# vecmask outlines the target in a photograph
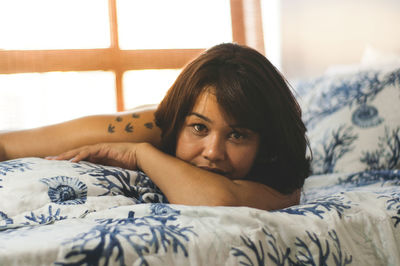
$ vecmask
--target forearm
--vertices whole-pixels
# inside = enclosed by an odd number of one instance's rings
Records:
[[[142,143],[125,142],[121,143],[103,143],[81,147],[61,154],[51,159],[60,160],[72,160],[72,162],[78,162],[82,160],[135,170],[139,169],[145,172],[160,189],[171,203],[175,204],[194,205],[217,206],[245,206],[268,210],[279,209],[298,204],[299,196],[298,191],[288,195],[284,195],[273,189],[262,184],[242,179],[230,179],[224,176],[199,168],[177,158],[164,153],[148,143]]]
[[[79,141],[75,140],[76,133],[67,131],[74,131],[67,129],[76,122],[67,122],[68,126],[62,124],[32,129],[11,132],[0,134],[0,145],[3,150],[3,159],[11,159],[23,157],[42,157],[59,153],[79,145]]]
[[[157,146],[160,141],[160,130],[154,125],[154,110],[145,110],[137,113],[129,112],[111,115],[104,115],[84,117],[54,125],[34,129],[10,132],[0,134],[0,159],[3,160],[25,157],[38,157],[53,156],[78,147],[103,142],[148,142]]]
[[[103,134],[96,132],[100,129],[97,121],[96,123],[97,118],[93,117],[86,117],[58,124],[37,128],[10,132],[1,134],[0,137],[0,143],[3,148],[6,159],[11,159],[25,157],[43,157],[58,154],[67,150],[75,148],[80,146],[94,143],[103,140],[99,137]]]
[[[138,167],[146,173],[163,192],[171,203],[178,204],[215,206],[216,205],[239,205],[235,200],[234,194],[231,190],[237,185],[227,178],[199,168],[191,165],[172,156],[166,154],[148,144],[144,143],[136,150],[136,155]]]
[[[284,195],[273,189],[262,184],[257,183],[245,180],[232,180],[223,176],[196,167],[158,150],[147,143],[142,143],[136,150],[137,166],[145,172],[162,191],[171,203],[177,204],[194,205],[219,206],[245,206],[268,210],[280,209],[298,204],[299,196],[299,190],[289,195]]]

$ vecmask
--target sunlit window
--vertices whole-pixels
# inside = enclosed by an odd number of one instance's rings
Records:
[[[127,110],[141,105],[159,103],[182,69],[168,69],[182,67],[203,50],[219,43],[232,41],[231,0],[28,0],[0,0],[0,131],[36,127],[64,121],[87,115]],[[183,53],[178,49],[187,49]],[[172,51],[164,49],[176,49]]]
[[[163,49],[186,48],[206,48],[221,42],[232,42],[232,32],[229,0],[151,0],[140,1],[124,0],[117,0],[118,22],[120,46],[123,49]]]
[[[158,104],[162,99],[167,91],[171,86],[179,74],[181,70],[171,69],[165,69],[163,70],[145,70],[129,71],[125,73],[123,81],[124,83],[124,93],[125,105],[127,109],[130,109],[141,105],[148,104]]]
[[[52,49],[67,49],[102,48],[110,46],[109,20],[108,13],[108,0],[18,0],[6,1],[0,0],[0,49],[26,50],[27,49],[34,50],[41,49],[45,50]]]
[[[82,116],[83,114],[87,115],[99,113],[114,113],[116,108],[115,103],[114,74],[111,72],[95,71],[97,72],[51,72],[43,74],[34,73],[20,74],[0,75],[0,86],[1,90],[0,105],[0,130],[7,130],[29,128],[46,125],[68,120]]]

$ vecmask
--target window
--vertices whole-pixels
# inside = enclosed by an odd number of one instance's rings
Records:
[[[232,41],[232,36],[230,6],[229,0],[193,0],[149,0],[143,1],[117,0],[119,44],[122,49],[167,49],[206,48],[212,46],[217,43]],[[132,25],[141,25],[136,27]]]
[[[162,98],[185,64],[207,48],[217,43],[233,41],[250,45],[252,41],[250,32],[261,29],[259,9],[260,0],[249,1],[243,0],[149,0],[143,1],[121,0],[35,0],[5,0],[0,3],[0,91],[1,107],[0,130],[16,129],[34,127],[96,113],[107,113],[129,109],[138,105],[157,102]],[[150,96],[143,93],[151,90]],[[255,28],[254,20],[260,26]],[[259,37],[254,43],[260,43]]]
[[[144,104],[156,104],[160,102],[164,96],[179,74],[181,70],[177,69],[159,69],[157,70],[151,69],[149,70],[133,70],[125,72],[123,77],[124,97],[124,105],[126,109],[130,109]]]
[[[106,0],[62,0],[37,0],[33,1],[29,0],[4,0],[0,2],[0,49],[17,50],[38,50],[61,49],[82,49],[105,48],[110,47],[110,37],[108,11],[108,4]]]
[[[23,128],[30,128],[42,125],[55,123],[72,119],[84,115],[88,115],[102,113],[110,113],[115,112],[116,108],[114,85],[114,76],[112,72],[94,71],[86,72],[58,72],[36,73],[22,73],[16,74],[0,75],[0,86],[1,90],[0,105],[0,130],[11,130]]]

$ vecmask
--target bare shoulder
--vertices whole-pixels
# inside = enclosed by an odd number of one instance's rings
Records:
[[[300,200],[300,189],[295,190],[292,194],[283,194],[276,190],[270,187],[263,184],[251,181],[245,180],[234,180],[234,182],[241,187],[241,201],[250,203],[249,206],[255,207],[260,209],[269,210],[273,210],[286,208],[291,206],[298,205]]]

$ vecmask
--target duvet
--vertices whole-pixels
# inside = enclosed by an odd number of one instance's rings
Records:
[[[276,211],[265,211],[244,207],[195,207],[169,204],[158,188],[142,172],[93,164],[87,162],[73,163],[66,161],[49,161],[37,158],[24,158],[0,163],[0,265],[400,265],[400,170],[381,170],[315,175],[308,178],[304,187],[300,205]]]

